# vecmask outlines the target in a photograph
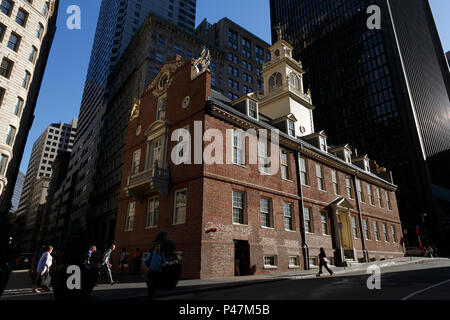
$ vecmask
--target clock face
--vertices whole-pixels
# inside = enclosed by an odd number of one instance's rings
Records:
[[[159,83],[159,88],[161,89],[165,88],[167,84],[169,79],[169,75],[168,73],[164,73],[160,78]]]
[[[182,108],[185,109],[189,106],[191,98],[188,96],[186,96],[183,100],[182,104]]]

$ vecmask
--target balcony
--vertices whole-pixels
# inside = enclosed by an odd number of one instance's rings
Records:
[[[156,166],[146,170],[137,174],[130,176],[128,180],[128,184],[126,188],[129,194],[137,199],[141,199],[145,195],[156,191],[163,195],[167,195],[169,186],[170,178],[170,174],[169,170]]]

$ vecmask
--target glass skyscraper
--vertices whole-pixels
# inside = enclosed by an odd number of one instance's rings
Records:
[[[280,27],[285,39],[294,45],[294,56],[303,62],[306,72],[306,86],[312,90],[313,103],[317,106],[315,121],[317,127],[325,129],[336,145],[350,141],[360,155],[367,153],[382,161],[379,165],[393,171],[394,181],[398,186],[398,203],[403,223],[408,232],[410,246],[418,239],[414,229],[418,226],[423,230],[421,235],[424,243],[448,248],[450,237],[450,173],[449,168],[450,138],[450,80],[447,64],[428,1],[421,0],[270,0],[272,28]],[[366,24],[370,16],[366,11],[370,5],[378,5],[381,10],[381,29],[370,30]],[[273,41],[278,34],[273,30]]]

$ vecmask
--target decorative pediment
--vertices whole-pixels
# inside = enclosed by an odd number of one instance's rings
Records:
[[[346,198],[341,197],[339,198],[338,198],[329,204],[329,206],[338,208],[348,210],[353,210],[354,208],[352,205]]]
[[[169,62],[163,65],[161,69],[157,75],[144,92],[147,92],[154,89],[153,94],[155,96],[159,96],[165,92],[169,88],[173,81],[172,74],[178,70],[186,61],[184,60],[178,60],[171,62]]]
[[[168,128],[168,123],[162,120],[157,120],[148,127],[144,134],[148,137],[146,138],[150,141],[160,136],[165,133],[167,126]]]

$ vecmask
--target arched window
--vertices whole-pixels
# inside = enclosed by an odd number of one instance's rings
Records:
[[[290,86],[291,85],[293,87],[297,90],[301,89],[300,88],[300,86],[299,77],[293,72],[292,71],[289,75]]]
[[[269,91],[273,91],[277,89],[282,87],[282,74],[277,72],[270,77],[269,82]]]

